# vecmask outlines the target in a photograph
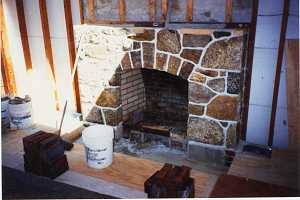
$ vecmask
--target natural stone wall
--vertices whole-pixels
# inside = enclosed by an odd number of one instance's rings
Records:
[[[87,121],[115,126],[122,122],[121,84],[121,74],[123,70],[140,69],[145,68],[167,72],[172,75],[177,76],[188,81],[188,103],[187,138],[202,143],[227,147],[233,147],[237,137],[237,127],[240,122],[241,117],[240,113],[243,83],[243,54],[244,45],[243,32],[232,30],[201,30],[198,34],[196,30],[188,31],[181,29],[177,30],[144,28],[126,30],[119,28],[97,27],[89,27],[84,30],[79,29],[75,31],[76,35],[77,46],[84,47],[79,50],[80,58],[78,66],[81,98],[81,102],[84,107],[83,111]],[[81,39],[81,45],[77,45]]]

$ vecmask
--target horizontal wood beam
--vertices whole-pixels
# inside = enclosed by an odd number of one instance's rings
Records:
[[[70,0],[64,0],[64,9],[66,26],[67,34],[68,47],[69,53],[69,57],[71,73],[72,74],[74,67],[76,56],[75,46],[74,41],[73,22],[72,17],[71,3]],[[76,111],[79,113],[81,113],[80,94],[79,90],[79,86],[77,70],[76,71],[74,76],[73,85],[73,89],[75,100],[76,107]]]
[[[16,6],[17,14],[19,25],[19,30],[20,32],[22,45],[24,58],[25,62],[27,72],[28,71],[32,70],[32,63],[30,49],[28,39],[27,29],[26,25],[24,9],[23,0],[16,0]]]

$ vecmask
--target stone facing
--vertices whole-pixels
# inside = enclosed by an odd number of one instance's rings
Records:
[[[216,41],[209,46],[203,58],[201,66],[205,68],[223,69],[234,70],[241,70],[242,65],[243,45],[243,37],[233,37],[233,38]]]
[[[187,134],[189,138],[202,143],[217,145],[223,145],[224,143],[224,136],[223,129],[216,121],[208,119],[196,117],[190,117],[188,123],[188,127]]]
[[[182,34],[179,30],[159,29],[155,31],[154,29],[145,29],[144,32],[128,36],[130,42],[123,46],[124,55],[117,68],[105,85],[113,86],[113,89],[105,88],[101,88],[102,92],[94,103],[99,106],[94,106],[86,118],[89,121],[97,123],[104,123],[115,126],[122,121],[122,106],[120,106],[120,93],[116,87],[121,85],[120,74],[122,70],[130,70],[136,68],[144,68],[161,70],[188,80],[189,84],[188,97],[189,102],[188,107],[189,116],[187,140],[194,140],[202,143],[227,146],[231,144],[236,131],[232,124],[236,124],[240,119],[239,107],[242,84],[241,70],[242,57],[243,37],[234,35],[234,32],[220,31],[213,31],[211,35],[204,35]],[[99,43],[94,42],[87,50],[87,56],[96,59],[104,58],[114,51],[105,52],[105,48],[99,47]],[[223,128],[228,131],[224,140]],[[94,45],[98,46],[93,50]]]

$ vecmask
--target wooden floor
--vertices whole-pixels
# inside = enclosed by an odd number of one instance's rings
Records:
[[[275,184],[292,188],[300,190],[300,162],[299,164],[300,159],[299,155],[295,152],[288,151],[282,150],[273,150],[272,154],[272,158],[268,158],[260,156],[256,156],[245,153],[237,154],[228,172],[228,174],[252,179],[262,181],[268,183]]]
[[[69,152],[66,152],[67,157],[70,169],[70,171],[76,172],[86,176],[95,178],[130,188],[143,192],[144,190],[144,182],[154,173],[161,168],[163,164],[148,160],[137,158],[130,156],[124,154],[114,153],[113,164],[105,169],[99,170],[93,169],[88,167],[85,162],[85,158],[84,147],[79,144],[75,144],[73,149]],[[214,186],[216,182],[218,177],[214,175],[197,171],[192,169],[191,175],[195,180],[195,197],[208,197]],[[21,157],[23,153],[22,144],[22,138],[29,134],[23,131],[11,131],[2,137],[2,151],[8,153],[13,156],[13,155],[17,155]],[[5,159],[2,164],[5,165]]]

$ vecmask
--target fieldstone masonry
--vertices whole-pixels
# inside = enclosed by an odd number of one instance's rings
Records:
[[[134,28],[129,30],[118,28],[96,27],[75,30],[77,46],[84,46],[78,50],[80,57],[78,67],[81,98],[84,116],[87,121],[115,126],[122,122],[122,101],[120,72],[143,68],[164,71],[188,80],[188,111],[189,115],[186,136],[190,140],[206,144],[227,147],[233,147],[237,137],[237,125],[240,121],[241,95],[243,68],[242,64],[243,46],[243,33],[235,30],[208,30],[206,35],[186,33],[181,30],[158,29],[145,28],[142,32],[140,28],[136,34]]]

